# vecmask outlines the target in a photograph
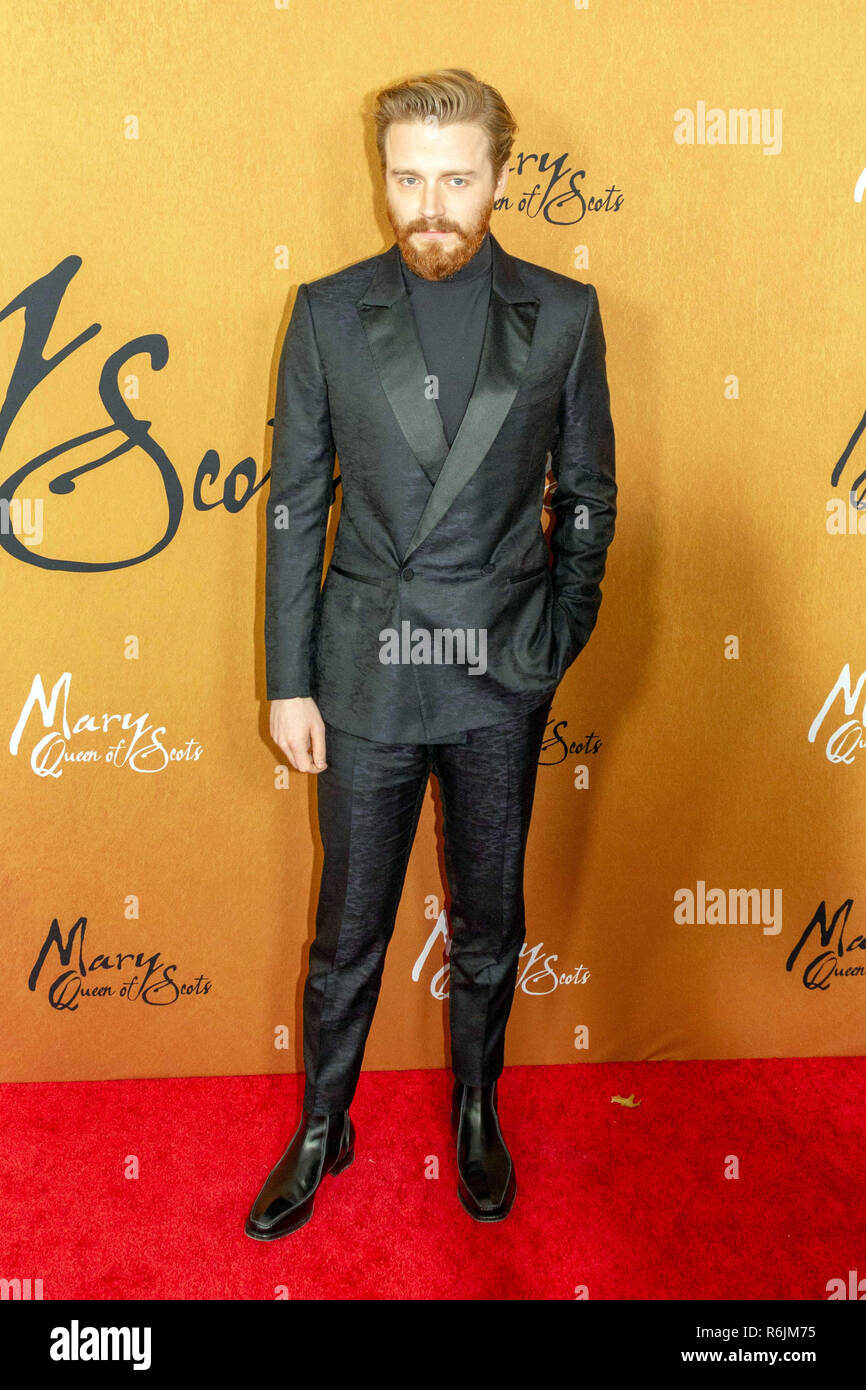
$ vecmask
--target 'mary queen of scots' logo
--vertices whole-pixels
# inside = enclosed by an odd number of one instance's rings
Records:
[[[41,675],[35,676],[9,743],[10,754],[18,757],[25,734],[33,741],[27,745],[31,770],[41,777],[60,777],[68,764],[103,763],[141,773],[161,772],[172,763],[197,761],[203,750],[195,737],[177,745],[165,737],[167,727],[151,722],[149,714],[83,712],[73,719],[69,712],[71,673],[63,673],[47,698]]]

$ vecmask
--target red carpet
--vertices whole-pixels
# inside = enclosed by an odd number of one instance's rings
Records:
[[[864,1062],[859,1058],[608,1064],[508,1068],[500,1081],[500,1116],[517,1172],[517,1200],[507,1220],[489,1226],[474,1222],[459,1205],[449,1127],[450,1071],[363,1073],[351,1112],[357,1131],[356,1160],[344,1173],[321,1184],[312,1220],[298,1232],[268,1245],[244,1236],[242,1225],[261,1183],[290,1140],[300,1116],[302,1076],[2,1084],[2,1236],[0,1278],[42,1279],[44,1299],[275,1299],[283,1286],[291,1299],[573,1299],[579,1285],[594,1299],[827,1299],[827,1280],[866,1270],[863,1186]],[[730,1154],[739,1160],[739,1180],[724,1177]],[[642,1104],[624,1109],[610,1098],[633,1094]],[[424,1177],[432,1156],[439,1161],[439,1180]],[[138,1178],[124,1176],[131,1155],[139,1162]]]

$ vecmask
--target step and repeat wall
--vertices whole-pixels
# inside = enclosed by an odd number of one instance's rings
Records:
[[[2,476],[2,1079],[44,1080],[302,1071],[301,997],[321,863],[313,778],[290,770],[269,738],[263,651],[265,508],[278,352],[298,287],[391,245],[369,111],[378,88],[440,66],[466,67],[501,90],[519,122],[507,188],[491,227],[506,251],[595,285],[604,321],[620,493],[597,628],[555,695],[541,761],[526,873],[527,936],[508,1035],[506,1064],[860,1054],[866,1042],[866,636],[866,438],[864,269],[866,238],[861,5],[677,0],[485,2],[202,0],[50,6],[22,0],[2,17],[3,92],[0,472]],[[364,1068],[439,1068],[448,1064],[448,929],[439,789],[429,783]]]

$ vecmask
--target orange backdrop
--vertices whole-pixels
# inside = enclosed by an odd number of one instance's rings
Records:
[[[860,2],[775,3],[521,0],[351,3],[83,3],[61,8],[22,0],[2,17],[2,425],[3,528],[2,809],[3,1080],[73,1079],[301,1070],[301,994],[321,860],[312,778],[286,770],[268,737],[263,658],[264,507],[278,350],[297,287],[391,244],[368,110],[382,85],[437,66],[466,66],[501,89],[520,123],[507,191],[492,228],[508,251],[596,284],[602,309],[618,452],[619,514],[597,629],[554,698],[527,858],[527,942],[508,1037],[507,1064],[860,1053],[866,1040],[864,833],[866,656],[862,611],[866,516],[848,501],[863,489],[864,205]],[[447,982],[440,806],[430,783],[365,1062],[366,1068],[440,1067],[447,1062]]]

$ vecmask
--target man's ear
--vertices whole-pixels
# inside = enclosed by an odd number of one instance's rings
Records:
[[[503,195],[507,180],[509,171],[509,167],[505,163],[497,182],[494,194],[494,199],[497,200]]]

